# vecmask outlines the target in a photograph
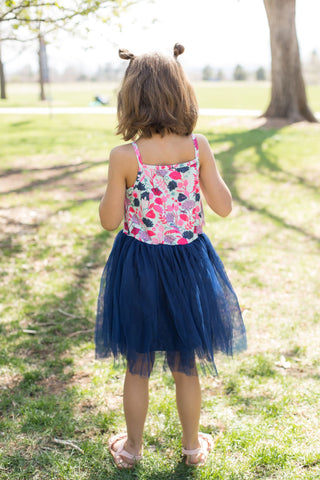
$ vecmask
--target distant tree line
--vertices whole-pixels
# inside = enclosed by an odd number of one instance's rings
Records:
[[[202,70],[202,81],[220,81],[230,79],[228,80],[242,81],[249,80],[264,81],[270,78],[270,72],[266,71],[265,67],[261,66],[254,71],[250,71],[238,63],[231,74],[227,76],[222,69],[215,69],[210,65],[206,65]],[[307,84],[320,84],[320,56],[318,50],[313,50],[310,55],[310,57],[302,64],[305,79]]]

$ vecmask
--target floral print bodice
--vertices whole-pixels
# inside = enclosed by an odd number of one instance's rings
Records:
[[[126,189],[125,204],[125,215],[123,232],[143,242],[151,244],[159,244],[182,245],[187,244],[195,240],[202,231],[204,223],[204,215],[200,196],[199,173],[199,150],[196,136],[192,134],[195,150],[195,158],[187,162],[170,165],[149,165],[143,164],[137,144],[132,142],[138,160],[139,168],[136,180],[133,186]]]

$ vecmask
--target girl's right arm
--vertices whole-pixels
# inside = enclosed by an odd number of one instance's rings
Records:
[[[123,160],[123,147],[116,147],[110,152],[107,187],[99,207],[99,212],[101,224],[105,229],[111,231],[116,229],[120,224],[124,215],[124,208],[126,184],[125,162]]]
[[[232,210],[232,197],[230,191],[220,175],[217,168],[213,153],[207,140],[203,135],[197,134],[197,138],[199,147],[200,173],[199,177],[200,179],[200,186],[202,191],[209,206],[214,212],[223,217],[226,217]]]

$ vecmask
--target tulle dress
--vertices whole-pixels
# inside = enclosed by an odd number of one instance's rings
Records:
[[[196,364],[200,363],[204,370],[217,373],[213,354],[218,351],[231,355],[246,348],[246,333],[237,298],[220,259],[207,236],[203,232],[204,218],[199,185],[199,150],[196,136],[192,134],[196,157],[188,162],[171,165],[151,165],[143,164],[137,143],[131,143],[136,153],[139,169],[134,185],[126,190],[124,221],[124,227],[117,235],[102,275],[98,299],[95,336],[96,358],[104,358],[112,355],[116,358],[126,358],[129,372],[149,377],[156,357],[164,355],[164,367],[169,366],[171,370],[193,375],[197,372]]]

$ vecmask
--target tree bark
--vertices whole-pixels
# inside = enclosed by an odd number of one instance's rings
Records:
[[[1,39],[0,41],[0,82],[1,86],[0,88],[1,92],[0,97],[2,99],[6,99],[6,82],[5,78],[4,65],[2,61],[1,48]]]
[[[44,85],[46,79],[45,78],[46,67],[45,50],[45,46],[43,37],[40,33],[39,36],[39,49],[38,53],[39,65],[39,74],[40,96],[40,100],[42,101],[46,100],[45,90]]]
[[[304,81],[302,73],[299,49],[297,37],[295,20],[296,0],[264,0],[270,31],[270,36],[272,63],[272,72],[271,77],[272,81],[271,96],[271,101],[266,111],[263,116],[271,118],[285,118],[292,122],[304,120],[311,122],[318,122],[308,105]]]

